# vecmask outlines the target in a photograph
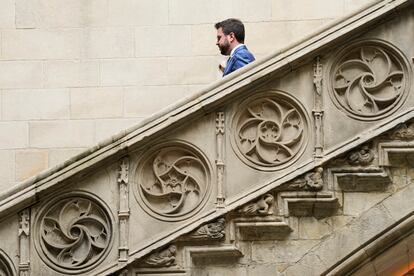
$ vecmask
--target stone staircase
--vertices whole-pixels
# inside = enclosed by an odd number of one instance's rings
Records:
[[[246,254],[240,245],[241,241],[286,240],[294,230],[290,223],[290,217],[303,217],[312,216],[316,218],[323,218],[342,213],[343,193],[365,193],[386,191],[391,183],[390,167],[399,165],[402,161],[410,160],[414,147],[414,123],[407,123],[398,126],[392,131],[361,145],[357,148],[328,161],[322,166],[317,166],[311,171],[270,191],[235,210],[229,212],[216,220],[205,224],[191,233],[182,236],[163,249],[144,257],[136,268],[137,275],[192,275],[192,269],[207,262],[212,263],[235,262]]]

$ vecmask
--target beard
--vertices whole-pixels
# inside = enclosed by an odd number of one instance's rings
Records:
[[[230,50],[230,45],[228,41],[226,41],[226,42],[218,46],[222,55],[229,55],[230,53],[229,48]]]

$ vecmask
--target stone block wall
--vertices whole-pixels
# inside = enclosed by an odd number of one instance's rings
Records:
[[[37,173],[59,163],[116,132],[139,122],[143,118],[221,78],[216,65],[225,58],[220,56],[216,47],[214,23],[229,17],[241,18],[246,24],[246,43],[258,59],[286,46],[332,21],[376,0],[261,0],[257,1],[243,0],[213,1],[199,0],[87,0],[1,0],[0,7],[0,190],[3,191]]]

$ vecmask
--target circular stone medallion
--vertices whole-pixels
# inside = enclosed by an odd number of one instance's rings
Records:
[[[293,162],[300,156],[304,149],[308,139],[308,119],[305,110],[298,101],[284,92],[280,91],[271,91],[263,93],[257,93],[243,101],[240,105],[232,120],[232,144],[233,148],[242,161],[254,168],[261,170],[276,170],[284,168]]]
[[[85,193],[77,192],[72,192],[53,199],[44,205],[41,209],[36,219],[35,226],[35,246],[42,260],[54,269],[65,274],[79,274],[90,270],[100,263],[109,251],[113,236],[112,220],[104,204],[94,196]]]
[[[402,105],[407,96],[409,89],[408,81],[410,78],[408,62],[402,53],[396,48],[385,41],[375,40],[368,40],[354,43],[339,52],[335,55],[335,59],[329,69],[328,89],[331,98],[337,107],[345,112],[351,117],[362,120],[376,120],[384,117],[395,111],[398,107]]]
[[[163,143],[156,146],[144,154],[139,163],[135,175],[136,180],[134,191],[136,195],[138,202],[148,214],[161,220],[174,221],[185,219],[192,215],[200,209],[207,200],[207,194],[210,193],[210,171],[206,158],[199,150],[187,143],[180,141]]]

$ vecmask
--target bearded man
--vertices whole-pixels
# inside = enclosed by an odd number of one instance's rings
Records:
[[[245,33],[245,29],[243,23],[237,19],[231,18],[214,24],[217,31],[217,40],[216,44],[218,47],[222,55],[230,56],[225,67],[220,65],[219,67],[223,72],[223,77],[250,63],[254,61],[255,59],[253,55],[247,48],[244,44]]]

